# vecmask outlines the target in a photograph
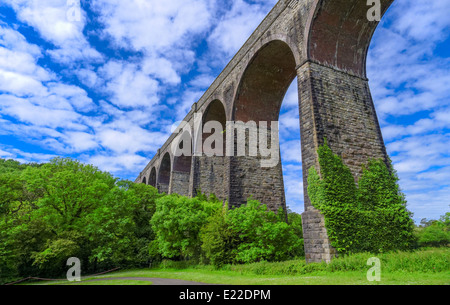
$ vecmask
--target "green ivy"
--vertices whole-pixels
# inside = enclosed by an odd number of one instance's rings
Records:
[[[363,167],[363,172],[357,184],[350,170],[342,161],[340,157],[334,154],[326,143],[318,149],[320,176],[314,167],[310,168],[308,180],[308,194],[313,206],[319,210],[325,216],[325,224],[332,246],[341,254],[367,251],[372,252],[383,252],[393,250],[406,250],[414,246],[415,240],[413,233],[414,227],[410,212],[406,208],[406,201],[398,185],[398,178],[391,164],[387,165],[381,160],[369,160],[368,164]]]

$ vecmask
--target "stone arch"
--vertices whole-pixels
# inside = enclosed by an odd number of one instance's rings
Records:
[[[366,60],[369,47],[372,37],[379,23],[367,20],[367,14],[369,7],[367,1],[355,0],[314,0],[313,8],[310,12],[306,27],[305,38],[307,36],[305,46],[307,55],[310,60],[335,67],[341,70],[346,71],[364,78],[366,77]],[[382,17],[394,0],[380,0],[381,8],[380,12]]]
[[[296,76],[296,58],[290,46],[284,41],[276,39],[268,42],[255,52],[240,80],[239,86],[234,99],[233,110],[233,120],[246,123],[256,122],[258,132],[262,131],[260,122],[265,121],[268,127],[265,131],[271,135],[271,122],[277,122],[282,102],[289,87]],[[286,212],[285,194],[279,146],[276,151],[278,161],[276,165],[264,169],[261,165],[260,147],[258,143],[258,157],[244,156],[236,156],[231,158],[230,175],[230,202],[234,205],[244,204],[250,196],[266,204],[275,211],[282,207]],[[247,146],[251,136],[248,132],[246,142]],[[235,145],[237,140],[235,135]]]
[[[196,158],[196,172],[194,180],[194,195],[199,191],[208,195],[211,194],[215,194],[218,198],[223,200],[227,198],[226,177],[226,173],[225,141],[226,137],[224,132],[227,120],[225,105],[219,99],[214,99],[206,106],[202,118],[202,134],[199,138],[202,140],[196,145],[201,145],[203,149],[202,151],[202,155]],[[205,128],[208,123],[213,121],[220,123],[221,130],[212,129],[211,132],[206,132]],[[215,142],[209,143],[210,137],[219,133],[222,141],[222,144]],[[208,150],[209,146],[214,150]],[[207,144],[205,148],[205,143]]]
[[[157,178],[157,188],[160,193],[169,193],[169,188],[171,176],[172,168],[172,163],[170,154],[168,152],[164,154],[164,155],[160,162],[159,171]]]
[[[254,121],[258,123],[260,121],[277,121],[279,116],[280,107],[287,90],[296,76],[296,60],[293,52],[290,47],[286,42],[279,40],[272,40],[261,47],[249,62],[241,78],[239,86],[234,100],[233,111],[233,120],[245,122]]]
[[[178,146],[174,153],[172,174],[171,178],[170,187],[170,193],[176,193],[183,196],[189,196],[189,191],[192,162],[193,144],[193,140],[191,135],[191,131],[185,129],[182,133],[178,143],[174,143]],[[187,144],[190,147],[183,147]]]
[[[156,176],[157,178],[156,172],[156,168],[154,167],[153,166],[150,172],[148,183],[150,185],[154,187],[156,187]]]
[[[143,177],[142,182],[142,184],[147,184],[146,177]]]

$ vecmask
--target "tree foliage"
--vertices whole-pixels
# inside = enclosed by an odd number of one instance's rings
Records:
[[[57,158],[48,163],[40,165],[31,164],[21,165],[17,162],[0,160],[0,272],[2,282],[9,278],[33,276],[63,276],[67,268],[65,264],[68,258],[74,256],[81,259],[84,273],[115,266],[147,266],[153,259],[149,247],[154,235],[149,223],[156,209],[156,199],[160,196],[155,188],[150,186],[123,181],[119,181],[108,173],[100,171],[94,166],[82,164],[75,160]]]
[[[418,242],[420,246],[430,246],[435,247],[450,246],[450,211],[445,214],[438,220],[429,220],[423,219],[421,223],[425,226],[417,228]]]
[[[201,246],[199,233],[202,227],[206,224],[208,219],[221,205],[219,201],[203,201],[198,198],[188,198],[174,194],[165,196],[157,200],[156,207],[156,211],[151,221],[152,227],[156,234],[156,239],[158,243],[160,253],[165,257],[172,258],[198,258],[200,253]]]
[[[214,266],[219,267],[225,264],[236,263],[251,263],[261,261],[280,261],[303,255],[303,242],[301,230],[301,219],[295,216],[291,216],[292,223],[289,224],[285,222],[283,210],[281,210],[276,213],[268,209],[267,206],[257,201],[249,199],[246,204],[236,208],[219,210],[213,215],[208,223],[202,230],[202,246],[206,256]]]

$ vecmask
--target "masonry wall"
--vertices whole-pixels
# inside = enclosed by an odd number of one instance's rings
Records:
[[[217,156],[209,157],[204,156],[202,157],[196,157],[195,175],[194,190],[195,195],[199,190],[203,193],[207,195],[213,194],[221,200],[228,199],[227,184],[225,183],[226,169],[226,157]]]
[[[170,194],[175,193],[184,196],[189,196],[189,186],[190,172],[182,171],[177,171],[173,170],[172,173],[170,189]]]
[[[245,137],[245,144],[246,156],[238,156],[237,134],[235,135],[234,156],[230,158],[230,206],[239,206],[246,203],[250,197],[255,200],[267,205],[270,210],[277,212],[281,207],[286,213],[286,204],[281,159],[279,148],[276,151],[278,161],[274,166],[266,167],[262,167],[262,160],[268,161],[272,157],[262,157],[260,152],[259,134],[262,127],[258,127],[256,131],[258,139],[253,139],[256,143],[257,156],[253,157],[249,156],[250,132],[246,130]],[[271,130],[265,128],[264,131],[267,135],[267,143],[270,145],[265,145],[269,150],[271,141]]]
[[[387,161],[387,154],[378,121],[367,80],[333,68],[309,62],[298,69],[298,78],[300,90],[300,112],[302,147],[302,159],[306,173],[312,165],[318,168],[316,152],[319,146],[323,144],[325,137],[333,152],[341,156],[345,164],[349,166],[356,179],[362,174],[362,165],[367,163],[370,158],[380,158]]]
[[[351,170],[357,181],[362,172],[362,167],[370,158],[380,158],[387,161],[387,155],[376,115],[367,80],[333,68],[307,61],[298,71],[299,90],[303,172],[305,199],[305,211],[303,218],[305,249],[307,260],[316,261],[321,256],[326,257],[335,251],[330,251],[329,242],[321,215],[317,210],[313,208],[307,195],[307,178],[309,169],[313,166],[320,172],[318,163],[317,148],[323,144],[325,137],[332,151],[342,157],[343,161]]]

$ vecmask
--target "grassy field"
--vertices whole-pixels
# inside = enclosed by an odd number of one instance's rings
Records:
[[[148,269],[126,270],[95,277],[87,277],[78,283],[71,283],[71,285],[148,285],[152,282],[132,280],[127,278],[165,278],[185,280],[206,283],[236,285],[450,285],[450,248],[441,248],[439,249],[428,249],[412,252],[404,252],[381,254],[377,255],[381,263],[381,282],[368,282],[367,277],[367,271],[372,267],[367,265],[367,259],[374,256],[367,253],[338,258],[327,264],[323,263],[317,264],[306,264],[303,259],[272,263],[265,262],[243,265],[228,265],[218,270],[210,266],[200,265],[190,266],[182,262],[174,262],[166,261],[156,268]],[[28,283],[29,284],[69,284],[65,282],[50,282]],[[94,281],[110,277],[115,280],[101,281]]]

